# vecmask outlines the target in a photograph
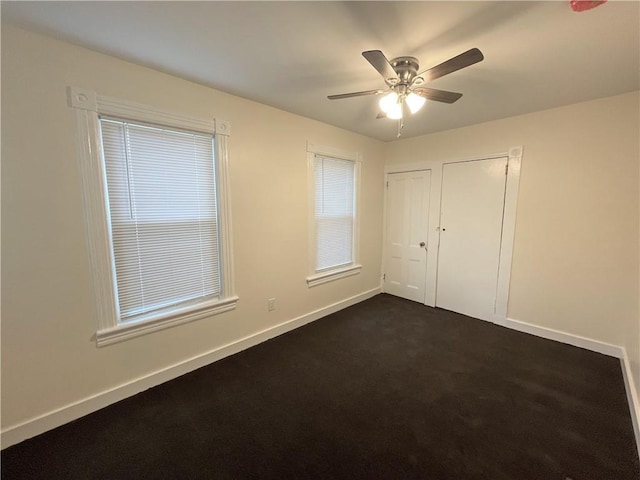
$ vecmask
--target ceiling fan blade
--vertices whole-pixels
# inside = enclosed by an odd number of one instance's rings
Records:
[[[451,104],[455,102],[463,96],[463,94],[459,93],[441,90],[425,87],[420,87],[412,90],[416,94],[431,100],[447,103]]]
[[[371,95],[376,95],[381,94],[385,92],[385,90],[371,90],[367,91],[364,91],[348,93],[344,94],[330,95],[327,98],[331,100],[348,98],[360,96]]]
[[[362,54],[369,63],[380,73],[387,83],[391,83],[395,80],[396,83],[399,79],[396,72],[382,52],[379,50],[373,50],[369,51],[362,52]]]
[[[482,61],[484,57],[481,51],[477,48],[473,48],[440,64],[418,74],[420,76],[424,78],[425,82],[431,81],[461,69]]]

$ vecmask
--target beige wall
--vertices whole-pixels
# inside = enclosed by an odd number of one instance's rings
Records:
[[[630,358],[637,388],[640,387],[639,274],[639,229],[640,99],[639,92],[627,94],[419,137],[400,140],[387,145],[388,165],[430,160],[454,160],[507,151],[510,146],[524,145],[519,195],[508,314],[509,318],[625,347]]]
[[[223,93],[187,81],[4,25],[2,34],[2,429],[6,428],[200,354],[243,337],[379,286],[380,275],[384,161],[381,142]],[[66,88],[69,84],[91,89],[100,93],[198,117],[217,117],[231,122],[230,161],[236,289],[240,298],[237,310],[98,349],[92,339],[96,328],[84,231],[80,177],[76,161],[73,111],[67,106]],[[361,274],[309,289],[306,285],[307,265],[307,216],[306,141],[350,151],[360,151],[363,157],[362,178],[361,257],[363,268]],[[277,298],[277,311],[267,312],[267,298]]]

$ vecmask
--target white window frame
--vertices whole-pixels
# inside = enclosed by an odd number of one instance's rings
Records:
[[[362,266],[359,262],[360,214],[361,166],[362,160],[360,152],[349,152],[334,148],[311,143],[307,143],[308,202],[308,230],[309,274],[306,279],[308,287],[312,287],[360,273]],[[354,189],[355,193],[354,206],[353,239],[352,262],[338,267],[318,270],[316,266],[317,252],[317,237],[315,215],[315,173],[314,164],[316,155],[354,162]]]
[[[68,87],[68,100],[76,118],[78,162],[81,173],[86,234],[96,308],[97,320],[96,344],[100,347],[177,325],[229,311],[236,307],[238,299],[234,292],[233,259],[231,229],[231,211],[229,189],[228,143],[230,134],[230,124],[223,121],[197,119],[156,109],[148,106],[100,95],[90,90],[77,87]],[[217,184],[220,251],[220,268],[222,293],[218,299],[206,301],[165,311],[136,322],[119,323],[115,267],[111,237],[105,167],[102,158],[99,115],[107,116],[212,134],[215,139],[215,161]]]

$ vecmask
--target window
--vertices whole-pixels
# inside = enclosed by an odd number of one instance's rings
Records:
[[[307,279],[308,286],[313,286],[347,276],[359,273],[361,266],[357,263],[358,241],[358,189],[360,169],[359,155],[341,152],[329,148],[310,145],[308,149],[309,188],[311,193],[310,210],[310,275]]]
[[[316,155],[314,165],[315,187],[316,257],[316,271],[320,271],[350,265],[353,260],[353,252],[354,202],[354,178],[355,164],[351,161]]]
[[[154,312],[186,302],[220,296],[219,254],[213,148],[213,136],[143,125],[120,120],[100,118],[102,146],[106,171],[112,242],[115,265],[120,317],[121,322],[132,321]]]
[[[236,308],[237,297],[233,295],[231,264],[230,219],[227,180],[227,154],[228,124],[222,123],[216,132],[216,122],[192,119],[105,97],[72,87],[69,92],[71,104],[75,109],[80,134],[78,143],[85,201],[85,212],[94,286],[98,307],[97,342],[99,346]]]

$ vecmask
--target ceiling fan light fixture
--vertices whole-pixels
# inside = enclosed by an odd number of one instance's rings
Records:
[[[387,114],[395,107],[393,106],[398,104],[398,96],[396,92],[392,91],[381,98],[379,102],[379,105],[382,111]]]
[[[406,97],[405,101],[411,112],[413,114],[417,113],[425,104],[426,98],[412,92]]]
[[[403,115],[402,103],[396,103],[386,112],[385,112],[388,118],[396,120],[397,119],[401,119]]]
[[[394,119],[401,119],[403,114],[402,104],[402,100],[396,92],[392,91],[380,99],[379,104],[382,111],[386,114],[387,118]]]

